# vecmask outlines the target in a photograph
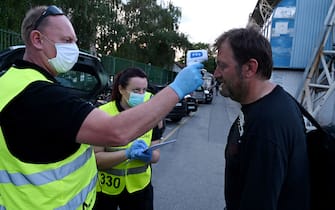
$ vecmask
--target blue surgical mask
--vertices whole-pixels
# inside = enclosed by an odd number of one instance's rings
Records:
[[[127,102],[130,107],[134,107],[144,102],[144,98],[145,94],[141,94],[132,92],[130,92],[130,94],[129,98]]]

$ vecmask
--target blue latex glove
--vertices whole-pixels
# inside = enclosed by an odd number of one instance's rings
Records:
[[[133,142],[133,143],[130,147],[126,149],[126,156],[128,159],[132,159],[139,160],[146,162],[150,162],[152,157],[152,152],[151,150],[147,150],[148,146],[146,144],[143,140],[137,140]]]
[[[134,159],[140,160],[144,162],[149,163],[151,161],[152,157],[152,150],[148,150],[144,149],[146,150],[142,152],[135,155]]]
[[[180,99],[181,99],[186,95],[197,89],[199,86],[203,84],[203,80],[201,72],[204,66],[202,63],[195,63],[191,65],[184,68],[183,70],[179,72],[173,82],[169,85],[177,94],[179,98]]]

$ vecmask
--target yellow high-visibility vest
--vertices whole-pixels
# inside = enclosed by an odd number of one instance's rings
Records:
[[[92,147],[82,144],[76,152],[63,160],[52,163],[44,164],[25,163],[13,156],[8,149],[6,143],[1,127],[0,129],[0,209],[12,210],[23,209],[62,209],[66,210],[71,209],[92,209],[95,201],[96,191],[97,171],[95,157]],[[0,77],[0,113],[10,101],[27,87],[31,83],[35,81],[43,81],[52,82],[44,77],[41,73],[33,69],[18,69],[11,67],[5,74]]]
[[[151,177],[151,169],[150,165],[141,161],[137,160],[127,160],[109,169],[100,170],[99,173],[97,187],[97,191],[100,192],[111,195],[118,195],[126,188],[129,193],[132,193],[143,189],[150,183]],[[102,110],[113,116],[118,115],[119,113],[115,101],[112,101],[99,107]],[[152,129],[143,135],[137,138],[145,141],[148,146],[151,144]],[[113,147],[105,148],[106,151],[112,151],[124,150],[128,148],[132,145],[132,142],[125,146]],[[146,94],[145,101],[150,98],[150,94]]]

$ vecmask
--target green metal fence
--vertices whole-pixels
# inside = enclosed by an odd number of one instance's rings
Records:
[[[161,84],[166,84],[172,81],[176,73],[159,67],[148,64],[138,62],[131,60],[116,57],[112,56],[103,56],[101,60],[106,72],[112,76],[128,67],[138,67],[144,70],[148,76],[150,83]],[[6,30],[0,29],[0,51],[1,51],[13,45],[19,45],[23,44],[20,34]]]
[[[1,29],[0,30],[0,50],[3,50],[9,47],[9,46],[22,44],[24,42],[22,42],[20,34],[14,32]]]
[[[157,84],[164,84],[168,83],[174,79],[175,73],[159,67],[148,64],[138,62],[131,60],[116,57],[110,56],[106,56],[102,57],[102,62],[105,68],[106,72],[110,75],[114,75],[128,67],[138,67],[144,70],[148,76],[149,80],[149,82]]]

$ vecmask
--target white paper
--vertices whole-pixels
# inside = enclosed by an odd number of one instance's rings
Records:
[[[176,142],[176,139],[172,139],[172,140],[165,141],[157,144],[155,144],[151,146],[146,150],[150,150],[148,149],[153,150],[154,150],[166,145],[172,143]]]

